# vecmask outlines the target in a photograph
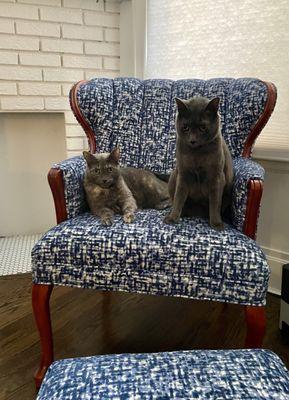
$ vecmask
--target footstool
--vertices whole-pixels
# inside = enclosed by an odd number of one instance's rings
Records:
[[[289,372],[277,355],[270,351],[257,349],[255,350],[204,350],[169,352],[145,354],[130,354],[106,355],[62,360],[54,362],[48,370],[39,392],[37,400],[116,399],[206,399],[222,400],[227,399],[242,400],[264,399],[289,400]]]

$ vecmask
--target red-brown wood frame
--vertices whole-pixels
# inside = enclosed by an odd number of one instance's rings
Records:
[[[266,328],[266,321],[265,306],[246,306],[244,307],[247,330],[245,342],[245,348],[261,348]]]
[[[78,105],[77,97],[77,93],[80,86],[88,82],[89,81],[83,80],[75,84],[71,89],[69,94],[70,104],[72,110],[75,116],[75,117],[80,124],[84,130],[86,134],[88,139],[89,147],[91,153],[95,153],[96,151],[96,142],[94,133],[89,124],[83,115]]]
[[[66,220],[67,218],[67,213],[65,197],[65,191],[64,184],[63,175],[62,171],[56,168],[51,168],[48,174],[48,180],[52,193],[54,201],[55,207],[57,224]]]
[[[39,388],[47,369],[53,360],[53,345],[49,306],[49,300],[53,287],[52,285],[42,285],[34,284],[32,290],[32,299],[34,314],[39,332],[40,336],[42,352],[41,364],[35,375],[35,379],[36,387]],[[243,232],[250,238],[255,239],[258,215],[263,188],[263,183],[259,180],[250,180],[248,183],[248,194],[246,212]],[[265,331],[265,307],[245,306],[244,308],[247,327],[246,347],[261,347]],[[253,144],[270,117],[276,102],[276,88],[272,83],[264,82],[267,87],[268,93],[267,100],[263,112],[256,123],[252,128],[245,143],[242,156],[247,158],[250,157]],[[67,213],[65,197],[65,189],[62,171],[56,168],[52,168],[48,174],[48,179],[54,200],[57,223],[65,221],[68,217]],[[85,131],[88,139],[90,150],[93,154],[96,150],[96,142],[94,133],[82,113],[78,105],[77,98],[77,92],[80,86],[88,81],[80,81],[73,86],[70,92],[70,101],[72,110],[77,120]]]
[[[274,84],[270,82],[263,82],[267,88],[267,99],[262,113],[256,123],[252,128],[246,140],[244,145],[244,149],[241,155],[246,158],[250,157],[254,143],[257,138],[262,130],[265,126],[269,119],[274,109],[276,103],[277,97],[277,92],[276,88]]]
[[[32,304],[34,315],[40,338],[41,346],[41,360],[40,365],[34,376],[35,384],[38,390],[47,370],[50,365],[53,361],[53,339],[50,315],[50,309],[49,302],[53,287],[52,285],[33,284],[32,289]]]
[[[250,180],[247,186],[248,190],[246,211],[244,224],[243,227],[243,233],[249,237],[255,240],[256,238],[257,223],[259,214],[260,206],[263,190],[263,182],[260,180]]]

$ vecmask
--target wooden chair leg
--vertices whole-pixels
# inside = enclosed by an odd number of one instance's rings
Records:
[[[53,361],[53,344],[51,323],[49,302],[52,290],[53,290],[53,285],[49,285],[33,284],[32,289],[32,303],[34,315],[37,326],[39,332],[41,345],[41,362],[39,368],[36,372],[34,376],[35,384],[37,389],[39,389],[46,372],[49,366]]]
[[[245,315],[247,328],[247,332],[245,344],[246,348],[261,348],[262,346],[263,340],[265,333],[266,324],[265,307],[251,306],[245,306]]]

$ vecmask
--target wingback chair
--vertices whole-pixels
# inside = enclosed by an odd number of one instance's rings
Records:
[[[265,314],[264,309],[269,276],[269,268],[264,254],[255,241],[256,229],[262,192],[264,169],[250,159],[253,144],[272,113],[276,99],[276,90],[273,84],[256,79],[166,80],[141,80],[130,78],[105,79],[101,78],[78,82],[70,91],[71,109],[87,135],[91,153],[107,152],[117,145],[121,148],[121,165],[147,168],[158,173],[169,174],[175,164],[176,131],[175,126],[175,97],[186,99],[196,95],[221,98],[220,110],[223,135],[233,157],[234,177],[231,223],[226,225],[224,231],[216,231],[210,227],[207,220],[183,218],[177,225],[167,225],[162,222],[167,211],[147,210],[138,211],[134,224],[125,224],[119,215],[111,227],[101,225],[99,219],[89,212],[85,198],[83,181],[86,165],[82,156],[73,157],[53,166],[48,176],[54,199],[58,224],[44,235],[32,250],[33,283],[32,296],[34,313],[40,336],[42,352],[41,364],[35,376],[36,386],[40,385],[46,370],[53,360],[52,334],[49,307],[49,300],[53,286],[67,286],[105,291],[120,291],[156,295],[174,296],[239,304],[245,307],[247,327],[246,347],[261,347],[265,329]]]

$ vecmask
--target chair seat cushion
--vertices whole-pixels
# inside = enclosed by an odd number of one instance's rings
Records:
[[[175,225],[167,225],[162,222],[167,211],[143,210],[137,212],[136,219],[133,224],[125,224],[120,216],[116,216],[113,226],[102,226],[98,218],[86,213],[61,223],[46,233],[35,246],[32,251],[32,263],[34,283],[44,284],[65,285],[83,288],[89,288],[161,295],[176,296],[210,300],[215,300],[248,305],[264,305],[269,277],[269,269],[264,254],[255,242],[229,225],[221,232],[213,230],[206,220],[185,218]]]
[[[277,355],[269,351],[261,350],[200,350],[196,351],[184,351],[167,353],[107,355],[57,361],[50,366],[36,400],[101,399],[132,399],[136,400],[157,399],[193,399],[214,400],[221,399],[242,400],[273,399],[284,400],[289,398],[289,373]]]

